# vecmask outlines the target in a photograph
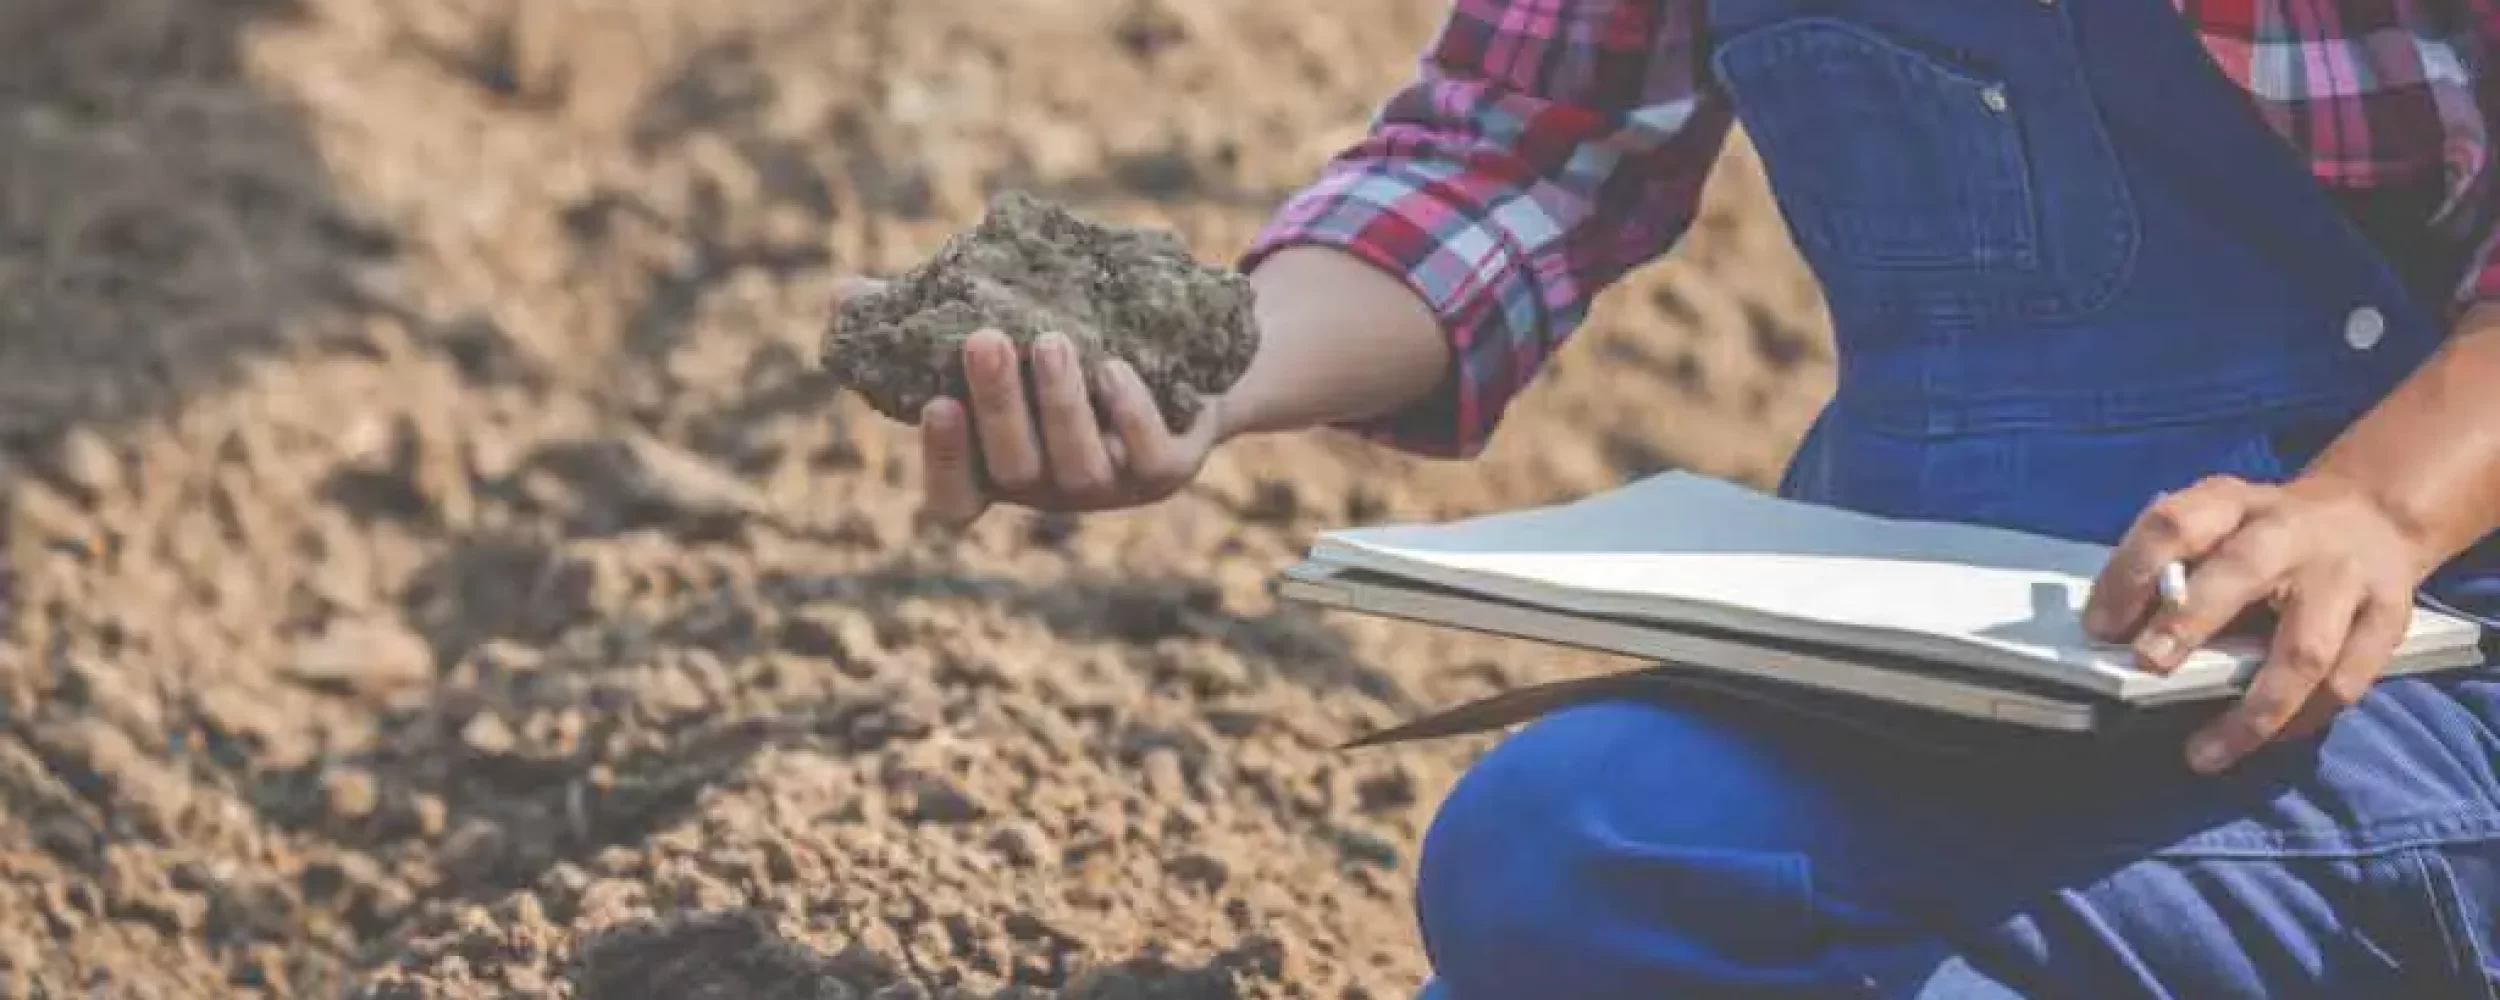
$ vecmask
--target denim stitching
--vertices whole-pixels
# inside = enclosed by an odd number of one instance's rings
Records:
[[[2478,985],[2481,1000],[2495,1000],[2491,971],[2473,929],[2465,923],[2469,916],[2459,895],[2454,872],[2443,855],[2425,851],[2413,855],[2421,872],[2433,914],[2445,938],[2460,986],[2471,984]]]

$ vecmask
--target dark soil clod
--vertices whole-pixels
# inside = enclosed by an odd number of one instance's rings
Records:
[[[858,391],[872,408],[891,419],[912,423],[931,397],[966,395],[960,345],[977,330],[996,329],[1021,347],[1047,331],[1064,334],[1076,344],[1090,385],[1100,393],[1103,363],[1114,356],[1130,363],[1149,387],[1167,426],[1178,433],[1196,419],[1206,397],[1226,391],[1248,365],[1256,345],[1252,288],[1243,276],[1196,261],[1177,237],[1163,231],[1104,227],[1027,194],[1009,192],[994,199],[980,225],[949,240],[930,261],[875,291],[845,301],[824,346],[824,361],[836,384]]]

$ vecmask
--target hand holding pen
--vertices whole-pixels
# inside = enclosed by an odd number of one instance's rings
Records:
[[[2315,735],[2369,691],[2402,640],[2416,590],[2429,564],[2394,520],[2348,482],[2311,477],[2276,485],[2218,476],[2152,501],[2116,546],[2084,610],[2085,630],[2099,640],[2131,643],[2142,669],[2167,674],[2220,634],[2246,628],[2266,635],[2266,658],[2241,697],[2190,740],[2186,756],[2197,771],[2210,773],[2227,768],[2266,743]]]

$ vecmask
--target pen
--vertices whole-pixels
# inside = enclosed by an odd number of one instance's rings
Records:
[[[2187,599],[2187,573],[2183,562],[2172,560],[2164,565],[2159,573],[2157,587],[2159,595],[2165,604],[2173,608],[2184,607]]]

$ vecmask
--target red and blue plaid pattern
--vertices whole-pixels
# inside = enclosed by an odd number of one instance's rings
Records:
[[[1455,346],[1453,371],[1431,398],[1356,429],[1418,454],[1474,455],[1537,368],[1582,322],[1593,298],[1628,271],[1661,256],[1694,220],[1702,187],[1730,127],[1731,111],[1708,75],[1703,6],[1698,0],[1458,0],[1420,62],[1417,77],[1383,104],[1367,137],[1329,162],[1317,181],[1284,204],[1251,250],[1246,264],[1288,245],[1342,248],[1408,282],[1438,313]],[[2500,301],[2500,256],[2492,255],[2497,198],[2487,170],[2500,85],[2479,71],[2500,36],[2500,0],[2176,0],[2222,69],[2246,88],[2262,114],[2331,189],[2361,190],[2435,180],[2446,195],[2432,234],[2472,260],[2458,302]]]

